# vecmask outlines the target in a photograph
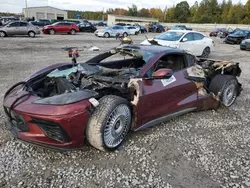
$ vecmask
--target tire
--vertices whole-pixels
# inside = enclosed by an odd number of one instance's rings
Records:
[[[125,31],[123,34],[123,37],[127,37],[128,35],[127,31],[126,33]]]
[[[130,129],[132,116],[130,107],[129,103],[126,99],[113,95],[107,95],[100,99],[99,104],[94,111],[88,121],[86,128],[86,137],[88,142],[94,147],[102,151],[110,151],[114,150],[120,146],[124,140],[127,134]]]
[[[137,31],[136,30],[135,35],[138,35],[140,33]]]
[[[70,29],[70,34],[73,35],[77,34],[76,33],[76,30],[72,29],[71,31]]]
[[[35,32],[31,31],[29,31],[28,34],[29,37],[34,38],[36,36]]]
[[[201,56],[205,58],[207,58],[211,52],[209,47],[206,47],[203,51]]]
[[[49,32],[50,35],[54,35],[56,33],[54,29],[50,29]]]
[[[0,31],[0,37],[6,37],[7,36],[5,32],[4,31]]]
[[[224,75],[221,74],[217,75],[212,79],[208,89],[216,95],[219,95],[219,98],[222,103],[226,106],[228,107],[232,105],[235,101],[238,95],[239,91],[239,84],[236,77],[231,75]]]
[[[107,32],[103,34],[105,35],[104,36],[105,38],[109,38],[110,36],[111,35]]]

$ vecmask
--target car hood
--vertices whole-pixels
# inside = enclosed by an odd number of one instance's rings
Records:
[[[246,39],[241,42],[243,43],[250,43],[250,39]]]
[[[245,35],[242,35],[232,34],[227,35],[230,37],[245,37]]]
[[[108,30],[103,29],[99,29],[95,31],[99,32],[103,32]]]
[[[153,41],[159,42],[157,43],[163,46],[176,47],[178,47],[179,43],[178,45],[178,41],[167,41],[165,40],[151,39],[146,40],[148,39],[145,40],[139,44],[147,45],[151,45],[151,43],[149,41],[155,40]]]

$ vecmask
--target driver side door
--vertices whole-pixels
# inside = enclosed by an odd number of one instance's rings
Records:
[[[144,128],[160,122],[165,118],[173,117],[171,116],[178,115],[192,111],[196,109],[196,102],[198,95],[198,91],[195,83],[191,81],[186,79],[184,74],[188,65],[187,64],[186,56],[178,54],[174,54],[177,56],[175,64],[173,68],[173,74],[167,77],[157,78],[151,77],[150,79],[146,77],[142,79],[141,88],[141,96],[137,106],[140,110],[138,116],[141,117],[141,123],[136,129]],[[148,70],[154,72],[159,68],[161,69],[163,68],[168,69],[172,67],[164,67],[165,65],[161,66],[158,61],[151,67],[155,70]]]
[[[18,33],[18,29],[20,25],[20,22],[13,22],[11,23],[5,27],[5,32],[6,30],[7,35],[17,35]]]

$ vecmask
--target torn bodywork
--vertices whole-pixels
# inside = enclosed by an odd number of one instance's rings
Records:
[[[205,59],[198,59],[198,61],[196,65],[191,67],[187,69],[186,74],[186,78],[190,80],[194,81],[198,89],[198,95],[201,96],[212,95],[215,99],[219,101],[221,92],[217,93],[213,93],[209,88],[211,81],[216,75],[229,75],[237,77],[239,77],[241,73],[241,70],[238,62],[228,61],[217,60],[211,59],[207,59],[203,58]],[[238,91],[237,95],[239,95],[242,90],[241,85],[242,84],[238,83]]]

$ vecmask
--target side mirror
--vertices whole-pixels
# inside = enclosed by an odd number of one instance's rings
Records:
[[[183,42],[187,41],[187,38],[183,38],[182,41]]]
[[[167,78],[167,79],[171,77],[173,74],[173,70],[171,69],[158,69],[157,71],[153,72],[152,77],[156,79],[160,79]]]

